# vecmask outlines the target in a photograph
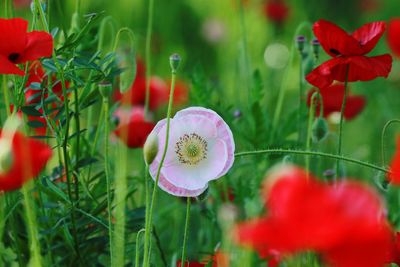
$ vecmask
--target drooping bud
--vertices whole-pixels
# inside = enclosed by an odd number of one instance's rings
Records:
[[[328,125],[325,119],[321,117],[318,117],[314,122],[312,128],[312,138],[315,142],[319,142],[323,140],[327,135],[329,131],[328,129]]]
[[[306,40],[305,36],[301,35],[300,35],[296,37],[296,46],[300,53],[303,53],[304,49],[304,45]]]
[[[171,55],[169,59],[170,60],[170,64],[172,72],[175,74],[178,69],[181,61],[181,56],[180,58],[179,54],[175,53]]]
[[[8,172],[12,166],[13,161],[12,144],[12,138],[10,141],[9,138],[0,137],[0,174],[3,174]]]
[[[103,98],[107,98],[110,97],[110,96],[112,92],[112,87],[111,83],[105,82],[103,82],[98,84],[98,89],[100,93]]]
[[[319,57],[320,48],[320,44],[318,40],[315,38],[314,38],[311,43],[312,44],[312,48],[315,58],[318,59]]]
[[[147,137],[147,138],[143,148],[144,159],[146,164],[149,165],[152,163],[157,155],[158,151],[158,138],[156,134],[152,133]]]

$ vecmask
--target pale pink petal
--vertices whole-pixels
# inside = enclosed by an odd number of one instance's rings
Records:
[[[228,159],[224,168],[218,177],[225,175],[232,166],[234,162],[234,157],[235,145],[232,132],[229,127],[225,122],[215,111],[201,107],[190,107],[176,113],[175,118],[177,118],[188,115],[201,115],[205,116],[215,122],[218,132],[218,137],[223,139],[227,145],[228,155]]]
[[[162,173],[160,173],[158,184],[159,187],[166,192],[172,195],[180,197],[194,197],[198,196],[204,192],[207,189],[208,185],[207,183],[204,188],[193,190],[189,190],[184,188],[178,187],[172,184],[164,177]],[[159,163],[160,162],[156,162],[156,164],[152,164],[150,167],[150,173],[154,181],[156,180],[157,170]]]
[[[221,176],[218,176],[224,168],[227,158],[227,150],[224,141],[220,140],[216,140],[214,144],[210,147],[206,158],[195,165],[181,164],[173,164],[162,168],[162,172],[164,176],[171,184],[191,190],[201,189],[211,180],[219,178]]]
[[[170,122],[170,128],[169,145],[164,163],[164,167],[178,162],[178,158],[175,152],[175,146],[181,137],[186,134],[191,135],[189,134],[195,133],[205,139],[216,138],[217,136],[217,129],[214,123],[206,117],[202,116],[194,115],[189,115],[177,119],[174,117]],[[166,127],[167,127],[166,123],[158,130],[159,144],[159,152],[157,156],[157,160],[161,162],[162,153],[165,145],[166,135]]]

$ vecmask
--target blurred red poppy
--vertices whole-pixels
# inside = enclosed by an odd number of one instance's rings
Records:
[[[343,84],[334,84],[319,90],[321,94],[323,102],[324,110],[324,117],[328,117],[333,113],[337,112],[341,112],[342,104],[345,92],[345,88]],[[366,102],[366,97],[359,95],[349,95],[347,98],[347,104],[344,111],[344,118],[348,120],[355,118],[358,114],[362,112],[365,106]],[[315,92],[315,89],[311,89],[308,94],[307,106],[310,106],[312,94]],[[320,112],[320,106],[318,103],[317,108],[317,116]]]
[[[400,37],[399,39],[400,33],[400,18],[392,18],[389,23],[387,37],[387,41],[392,51],[395,56],[400,57]]]
[[[212,256],[206,256],[204,260],[200,262],[192,261],[186,261],[183,267],[229,267],[229,259],[228,255],[219,251]],[[182,263],[181,260],[178,260],[177,265],[177,267],[182,267]]]
[[[11,165],[7,169],[0,173],[0,191],[9,191],[18,189],[27,181],[37,176],[43,169],[50,158],[51,158],[52,152],[51,148],[46,144],[30,138],[28,138],[17,132],[12,136],[12,142],[11,152],[8,156],[11,161]],[[5,138],[2,132],[0,132],[0,138]],[[7,143],[9,140],[5,140]],[[3,158],[2,160],[8,160]]]
[[[386,22],[374,22],[366,24],[355,31],[350,35],[336,25],[324,20],[319,20],[314,24],[313,29],[314,33],[324,50],[333,58],[323,63],[306,76],[307,81],[311,84],[319,88],[324,88],[330,86],[334,80],[342,82],[366,81],[372,80],[378,77],[387,77],[391,71],[392,63],[392,57],[388,54],[371,57],[364,56],[374,48],[379,40],[382,36],[385,30]]]
[[[0,74],[15,74],[23,76],[24,72],[15,65],[38,59],[42,57],[50,57],[53,50],[53,38],[49,33],[40,31],[27,32],[28,26],[28,21],[18,18],[13,19],[0,19]]]
[[[398,185],[400,185],[400,136],[397,137],[397,142],[396,151],[393,157],[389,170],[388,178],[391,183]]]
[[[237,237],[239,242],[253,247],[264,257],[275,251],[284,254],[294,253],[311,250],[320,253],[322,257],[330,266],[343,267],[355,266],[372,267],[381,267],[386,262],[390,261],[392,244],[392,235],[390,226],[385,217],[385,208],[380,198],[373,190],[358,182],[344,180],[334,184],[327,184],[317,180],[299,168],[286,166],[274,172],[269,176],[264,188],[265,204],[269,213],[264,217],[240,224],[237,228]]]
[[[287,4],[286,4],[284,0],[267,0],[264,7],[264,12],[265,14],[270,20],[279,24],[283,23],[287,18],[289,13],[289,8]]]
[[[118,126],[114,132],[128,147],[133,148],[143,147],[147,137],[153,129],[155,125],[154,123],[145,119],[144,108],[142,107],[119,107],[113,115],[118,119]]]

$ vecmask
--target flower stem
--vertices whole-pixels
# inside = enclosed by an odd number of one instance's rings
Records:
[[[381,135],[381,153],[382,161],[382,165],[384,168],[386,164],[385,153],[385,138],[386,132],[389,126],[394,123],[400,123],[400,119],[393,119],[389,121],[388,121],[383,128]]]
[[[182,253],[181,262],[183,266],[185,262],[186,252],[186,244],[187,240],[188,230],[190,220],[190,216],[191,198],[189,197],[187,197],[186,218],[185,223],[184,234],[182,250]]]
[[[146,82],[145,87],[146,85],[145,104],[144,108],[145,110],[145,114],[147,115],[149,111],[150,92],[150,88],[151,66],[151,40],[153,20],[154,6],[154,0],[149,0],[148,15],[147,28],[146,39],[145,50],[145,54],[146,60],[145,58],[146,70]]]
[[[166,137],[161,160],[158,167],[155,182],[153,189],[151,200],[149,213],[148,214],[149,218],[145,227],[145,237],[143,267],[149,266],[150,259],[149,254],[150,238],[152,230],[152,219],[155,202],[156,197],[157,193],[158,184],[162,167],[165,159],[168,148],[169,143],[170,127],[170,117],[171,119],[173,100],[175,87],[176,75],[176,69],[173,69],[171,75],[171,84],[169,100],[166,121],[167,119],[166,128]]]
[[[266,149],[264,150],[248,151],[236,153],[235,157],[247,156],[251,155],[270,154],[289,154],[306,155],[315,156],[334,159],[341,160],[356,164],[373,169],[386,173],[390,171],[387,169],[370,163],[347,157],[340,155],[331,154],[322,152],[312,151],[297,150],[287,149]]]
[[[6,75],[2,75],[2,86],[4,99],[4,103],[7,116],[9,116],[11,115],[10,106],[9,91],[8,93],[7,82]]]
[[[38,237],[38,229],[36,220],[35,209],[30,191],[32,190],[33,185],[33,181],[28,181],[22,188],[23,197],[24,201],[26,215],[26,219],[30,242],[30,252],[31,254],[29,262],[29,266],[38,267],[42,266],[42,259],[40,249],[40,245]]]
[[[344,114],[347,101],[348,93],[349,89],[348,88],[348,78],[350,65],[348,64],[346,67],[345,81],[345,85],[344,83],[345,90],[342,104],[341,111],[339,129],[338,147],[338,151],[337,154],[340,155],[341,155],[342,151],[342,144],[343,126]],[[336,167],[336,179],[339,178],[340,164],[340,160],[337,160]]]
[[[312,126],[314,118],[316,107],[316,101],[317,97],[319,99],[320,95],[319,92],[314,92],[312,95],[310,104],[309,115],[307,131],[306,144],[306,151],[309,151],[311,148],[311,143],[312,137],[311,139],[312,130]],[[310,170],[310,157],[308,156],[306,156],[305,162],[307,174],[307,176]],[[323,108],[322,105],[323,105],[321,100],[321,108]]]
[[[145,229],[141,229],[137,234],[136,238],[135,253],[135,267],[139,267],[139,245],[140,237],[143,232],[145,232]]]
[[[111,184],[110,180],[109,159],[109,101],[108,97],[103,97],[104,125],[104,163],[106,183],[107,197],[108,224],[109,225],[108,230],[109,237],[110,257],[110,266],[114,266],[113,263],[113,245],[112,220],[112,216],[111,193]]]

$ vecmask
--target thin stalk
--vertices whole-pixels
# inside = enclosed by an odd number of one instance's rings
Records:
[[[112,220],[112,216],[111,193],[111,183],[110,179],[109,160],[109,101],[108,97],[103,97],[104,122],[105,127],[104,128],[104,164],[106,181],[107,199],[108,221],[109,242],[110,250],[110,266],[114,266],[113,264],[114,254],[113,248],[114,239],[113,241]]]
[[[38,267],[42,266],[42,260],[41,253],[40,244],[38,236],[38,228],[36,220],[35,208],[30,191],[32,190],[33,186],[33,181],[29,181],[23,186],[21,190],[22,190],[25,208],[26,216],[26,221],[29,235],[30,245],[30,251],[31,255],[30,256],[29,265],[34,267]],[[25,170],[30,171],[31,170]]]
[[[149,110],[150,92],[150,88],[151,66],[151,39],[153,24],[154,2],[154,0],[149,0],[148,14],[147,29],[146,37],[145,54],[146,60],[145,58],[146,68],[146,84],[145,105],[145,114],[147,115]]]
[[[319,95],[320,96],[319,92],[314,92],[312,95],[310,104],[309,115],[307,131],[306,144],[306,149],[308,152],[311,148],[311,144],[312,136],[311,138],[312,132],[312,127],[315,113],[316,109],[316,101],[317,97],[320,101]],[[310,169],[310,157],[308,156],[306,156],[306,158],[305,162],[307,174],[309,173]],[[323,109],[322,105],[323,105],[321,100],[321,109]]]
[[[245,75],[246,75],[245,79],[246,87],[248,94],[248,108],[251,109],[252,94],[251,91],[249,79],[250,75],[250,62],[248,53],[247,40],[247,35],[245,23],[244,11],[243,4],[242,0],[237,0],[238,6],[239,4],[239,9],[240,27],[242,39],[243,53],[245,66],[244,67],[246,72]]]
[[[9,116],[11,115],[10,104],[9,94],[7,86],[7,82],[6,75],[2,75],[2,85],[3,93],[5,108],[7,116]]]
[[[141,234],[145,232],[145,229],[140,229],[142,230],[138,231],[136,238],[135,253],[135,267],[139,267],[139,258],[140,254],[139,252],[139,248],[140,242],[139,244]]]
[[[188,231],[190,219],[190,215],[191,199],[190,197],[187,197],[186,218],[185,223],[184,234],[182,250],[181,264],[184,265],[185,261],[186,253],[186,247]]]
[[[383,128],[381,135],[381,152],[382,162],[382,166],[384,166],[386,165],[385,152],[385,140],[386,132],[390,125],[392,125],[394,123],[400,123],[400,119],[393,119],[389,121],[388,121]]]
[[[74,150],[75,156],[75,170],[76,174],[74,176],[74,183],[75,187],[74,192],[75,190],[75,197],[77,206],[79,209],[79,183],[78,179],[79,173],[79,167],[80,161],[79,163],[80,155],[80,125],[80,118],[79,101],[78,90],[76,87],[74,90],[75,112],[74,110],[75,129],[76,133],[75,142],[75,152]]]
[[[345,161],[356,164],[373,169],[379,171],[386,173],[390,171],[387,169],[373,164],[348,157],[340,155],[331,154],[322,152],[312,151],[297,150],[285,149],[266,149],[264,150],[248,151],[236,153],[234,157],[239,157],[252,155],[271,154],[287,154],[306,155],[315,156],[334,159]]]
[[[149,217],[146,227],[145,237],[144,252],[143,266],[149,266],[150,257],[149,256],[150,251],[149,250],[150,241],[150,237],[152,233],[152,219],[157,193],[158,184],[162,167],[165,159],[168,148],[169,143],[170,127],[170,117],[171,119],[173,100],[175,87],[176,75],[176,70],[172,70],[171,84],[169,100],[167,114],[166,133],[166,137],[162,155],[160,163],[158,167],[155,182],[153,189],[150,206]]]
[[[340,121],[339,128],[338,148],[338,150],[337,154],[340,155],[341,155],[342,151],[342,142],[343,128],[344,114],[347,101],[348,93],[349,89],[348,88],[348,78],[350,65],[348,64],[346,67],[345,81],[344,88],[345,86],[345,91],[341,109]],[[340,163],[340,159],[338,159],[336,165],[336,179],[339,178]]]

